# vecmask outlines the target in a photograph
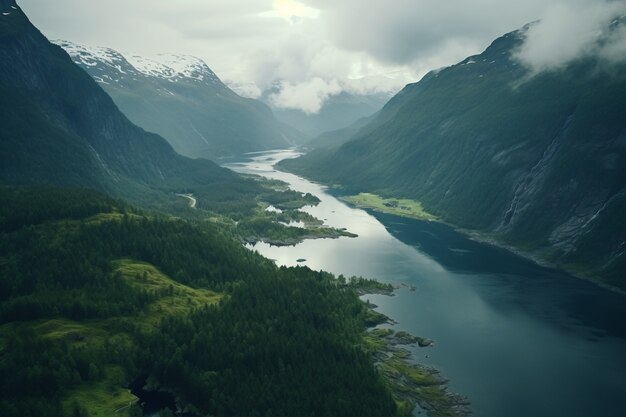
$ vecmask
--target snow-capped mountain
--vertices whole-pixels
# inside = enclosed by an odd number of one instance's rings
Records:
[[[189,156],[214,158],[289,146],[298,138],[298,133],[277,121],[269,107],[259,101],[239,96],[224,84],[203,60],[192,56],[164,54],[147,57],[124,53],[105,47],[89,47],[66,41],[53,41],[70,55],[73,61],[89,73],[113,99],[117,105],[131,121],[149,131],[155,132],[166,138],[179,153]]]
[[[223,86],[222,82],[203,60],[189,55],[167,54],[160,54],[152,58],[147,58],[135,55],[130,55],[126,58],[135,68],[144,74],[169,80],[174,82],[182,78],[187,79],[191,79]]]
[[[80,65],[102,73],[101,76],[93,75],[96,81],[103,83],[119,82],[129,79],[135,79],[139,76],[153,77],[172,82],[189,81],[195,81],[225,88],[226,87],[217,76],[202,59],[190,55],[170,54],[159,54],[152,57],[145,57],[127,53],[123,54],[110,48],[100,47],[89,47],[62,40],[52,41],[65,49],[75,62]]]

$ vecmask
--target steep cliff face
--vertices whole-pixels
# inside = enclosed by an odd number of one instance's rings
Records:
[[[314,177],[344,183],[356,189],[421,199],[427,209],[458,226],[489,232],[502,240],[582,273],[602,276],[613,284],[625,286],[624,250],[626,242],[626,122],[626,66],[614,64],[607,66],[592,59],[581,59],[562,70],[541,73],[528,78],[528,71],[513,58],[512,53],[522,41],[523,31],[517,31],[499,38],[482,54],[470,57],[456,65],[428,74],[422,81],[408,86],[389,102],[379,115],[337,150],[314,152],[298,160],[285,161],[286,168]]]
[[[87,72],[110,95],[117,106],[132,122],[145,129],[163,136],[178,152],[186,156],[215,158],[248,152],[286,147],[301,139],[300,135],[277,121],[269,108],[260,101],[240,97],[225,85],[202,59],[184,55],[160,55],[150,58],[124,54],[108,48],[88,47],[65,41],[54,41],[69,53],[73,61]]]
[[[84,71],[77,67],[60,47],[51,44],[28,20],[18,7],[9,5],[10,13],[0,15],[0,109],[2,127],[0,131],[0,181],[13,184],[32,184],[77,185],[94,187],[117,195],[126,196],[155,189],[172,190],[225,180],[235,180],[236,176],[208,161],[188,159],[177,154],[165,140],[134,125],[120,112],[111,99]]]

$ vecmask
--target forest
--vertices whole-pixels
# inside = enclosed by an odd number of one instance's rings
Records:
[[[146,378],[149,388],[173,393],[180,405],[193,415],[248,415],[252,416],[309,415],[396,415],[397,405],[374,365],[364,340],[364,330],[371,313],[358,297],[356,288],[330,274],[302,268],[282,268],[241,246],[230,230],[208,222],[192,222],[174,217],[144,212],[91,190],[1,187],[0,192],[0,391],[0,415],[7,417],[78,416],[133,415],[142,414],[126,386],[138,378]]]

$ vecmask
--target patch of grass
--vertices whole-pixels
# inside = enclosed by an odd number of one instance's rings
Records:
[[[387,199],[377,195],[369,193],[361,193],[355,196],[341,197],[340,199],[353,205],[360,208],[369,208],[379,212],[417,219],[430,221],[437,220],[437,217],[425,211],[420,202],[415,200],[391,198]]]
[[[413,411],[414,407],[409,401],[399,399],[395,399],[396,406],[397,410],[397,416],[400,417],[409,417],[413,415]]]
[[[112,366],[105,368],[103,378],[96,382],[88,384],[83,384],[74,389],[68,391],[62,403],[66,415],[72,415],[76,406],[80,407],[89,417],[110,417],[116,415],[123,416],[128,415],[128,409],[137,401],[137,397],[130,393],[128,389],[122,388],[125,383],[123,370],[119,367]]]
[[[114,221],[121,221],[126,216],[133,219],[141,219],[142,216],[132,213],[108,212],[110,213],[100,213],[93,216],[87,219],[86,222],[88,224],[100,224],[105,222]]]
[[[53,319],[34,323],[32,327],[36,332],[44,337],[55,340],[59,340],[63,339],[71,341],[78,345],[96,344],[100,344],[110,335],[106,328],[106,320],[93,320],[78,322],[67,319]]]
[[[121,277],[135,288],[161,295],[156,301],[150,304],[145,312],[141,313],[137,319],[139,323],[155,326],[166,316],[182,316],[194,309],[218,303],[224,295],[205,289],[198,289],[190,287],[175,281],[150,264],[128,259],[115,261],[114,274]]]
[[[365,344],[366,349],[371,352],[376,352],[381,351],[386,348],[386,343],[383,339],[379,337],[373,336],[368,333],[362,337]]]

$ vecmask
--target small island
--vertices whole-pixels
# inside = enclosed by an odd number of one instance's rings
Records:
[[[256,179],[268,191],[257,197],[257,206],[252,212],[245,215],[235,223],[235,231],[245,243],[252,244],[263,242],[276,246],[290,246],[298,244],[308,239],[318,239],[348,237],[353,238],[359,236],[348,231],[344,228],[335,228],[325,225],[323,221],[301,210],[304,206],[316,206],[321,200],[309,193],[301,193],[288,189],[287,185],[277,180]]]
[[[339,197],[339,199],[360,208],[368,208],[383,213],[391,214],[421,220],[432,221],[437,220],[437,217],[425,211],[422,205],[419,201],[409,199],[389,198],[384,198],[375,194],[367,193],[362,193],[352,196]]]

